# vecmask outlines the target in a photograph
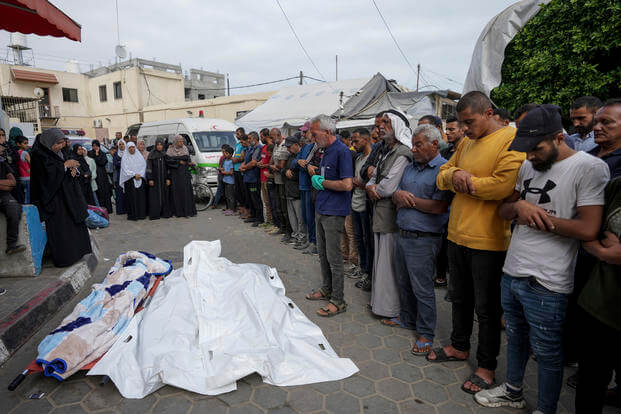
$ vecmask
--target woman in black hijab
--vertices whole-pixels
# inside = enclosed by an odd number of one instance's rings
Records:
[[[158,138],[153,149],[149,154],[147,158],[146,176],[149,185],[148,200],[149,218],[152,220],[171,217],[171,213],[169,204],[170,198],[169,194],[171,182],[169,175],[169,171],[166,162],[166,154],[164,148],[164,141]]]
[[[101,206],[105,207],[110,214],[113,213],[111,199],[111,187],[106,169],[108,161],[106,154],[101,150],[101,146],[98,140],[92,140],[92,149],[87,153],[89,157],[93,158],[97,168],[96,175],[97,191],[96,191],[98,200]]]
[[[191,217],[196,216],[197,212],[194,200],[193,190],[189,168],[192,164],[188,149],[184,144],[184,138],[180,135],[176,135],[172,143],[168,148],[166,153],[171,183],[171,209],[173,214],[177,217]]]
[[[85,152],[84,148],[79,144],[74,144],[72,148],[71,156],[70,158],[79,162],[79,167],[80,175],[78,179],[83,194],[86,201],[88,205],[96,205],[93,195],[91,184],[91,179],[92,173],[88,164],[85,158],[84,159]]]
[[[31,200],[38,208],[41,220],[45,222],[48,242],[54,265],[58,267],[64,267],[69,266],[81,259],[84,255],[92,252],[89,235],[85,222],[87,215],[87,205],[80,187],[78,168],[80,164],[77,160],[66,160],[62,151],[64,143],[64,135],[59,128],[45,130],[34,146],[31,158]]]

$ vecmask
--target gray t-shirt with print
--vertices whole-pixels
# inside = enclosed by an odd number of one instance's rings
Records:
[[[610,176],[606,162],[584,152],[577,153],[561,161],[554,163],[550,170],[543,172],[536,171],[529,160],[524,161],[519,171],[515,189],[520,193],[522,199],[542,208],[549,214],[558,218],[571,219],[576,217],[578,207],[594,205],[604,205],[604,190]],[[580,241],[548,232],[540,231],[525,225],[517,225],[513,232],[503,269],[504,273],[516,277],[535,277],[539,284],[552,291],[565,294],[571,293],[573,288],[575,260]]]

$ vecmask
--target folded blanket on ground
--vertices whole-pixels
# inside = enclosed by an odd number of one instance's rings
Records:
[[[60,380],[66,379],[85,365],[102,356],[114,343],[133,317],[136,308],[147,294],[155,280],[155,276],[169,274],[172,270],[172,264],[147,253],[135,251],[130,251],[119,256],[102,283],[93,285],[91,294],[81,301],[61,323],[59,327],[50,333],[39,345],[36,362],[44,368],[44,374]]]
[[[214,395],[235,390],[237,380],[255,372],[267,383],[280,386],[290,386],[343,379],[359,371],[350,359],[339,358],[321,332],[285,294],[285,288],[275,268],[257,264],[235,264],[220,255],[220,242],[193,241],[184,248],[184,268],[173,272],[155,294],[149,307],[136,315],[123,335],[86,375],[108,375],[125,398],[142,398],[167,384],[201,394]]]

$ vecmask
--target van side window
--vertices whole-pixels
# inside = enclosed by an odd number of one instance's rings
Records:
[[[190,138],[187,134],[180,134],[184,139],[186,147],[187,147],[190,155],[195,155],[195,150]]]

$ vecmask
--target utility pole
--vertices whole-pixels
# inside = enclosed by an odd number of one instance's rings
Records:
[[[417,72],[416,89],[417,94],[419,90],[419,86],[420,70],[420,64],[417,64]]]
[[[230,96],[230,85],[229,80],[229,76],[228,72],[226,76],[227,88],[227,96]]]
[[[335,58],[335,80],[338,81],[338,55],[336,55]]]
[[[299,74],[299,85],[303,85],[303,71],[300,71]]]

